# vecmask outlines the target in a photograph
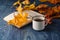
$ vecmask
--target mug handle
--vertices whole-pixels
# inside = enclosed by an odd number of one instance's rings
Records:
[[[47,19],[45,19],[45,26],[49,25],[48,24]]]

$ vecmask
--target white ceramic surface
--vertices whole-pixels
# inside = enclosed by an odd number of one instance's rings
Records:
[[[37,16],[39,17],[34,17],[32,21],[32,26],[34,30],[43,30],[47,24],[45,18],[46,17],[41,16]],[[38,19],[40,19],[40,21],[35,21]],[[45,23],[46,23],[46,24],[45,25]]]

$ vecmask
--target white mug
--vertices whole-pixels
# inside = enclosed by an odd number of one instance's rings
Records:
[[[44,26],[47,26],[48,22],[47,24],[45,17],[41,16],[36,16],[31,19],[33,19],[32,22],[32,26],[34,30],[42,30],[46,27]]]

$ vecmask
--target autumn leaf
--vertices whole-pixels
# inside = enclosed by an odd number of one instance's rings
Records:
[[[30,1],[28,0],[26,0],[21,3],[25,4],[23,5],[30,4]]]
[[[46,2],[48,0],[38,0],[41,2]]]
[[[19,0],[12,5],[14,6],[18,4],[20,4],[20,1]]]
[[[49,0],[47,1],[53,4],[56,4],[60,1],[56,0]]]

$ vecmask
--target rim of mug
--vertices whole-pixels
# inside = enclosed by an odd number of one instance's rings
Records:
[[[34,18],[39,17],[43,17],[44,19],[44,20],[42,19],[44,22],[45,19],[45,16],[42,16],[39,15],[32,17],[32,20],[34,20]]]

